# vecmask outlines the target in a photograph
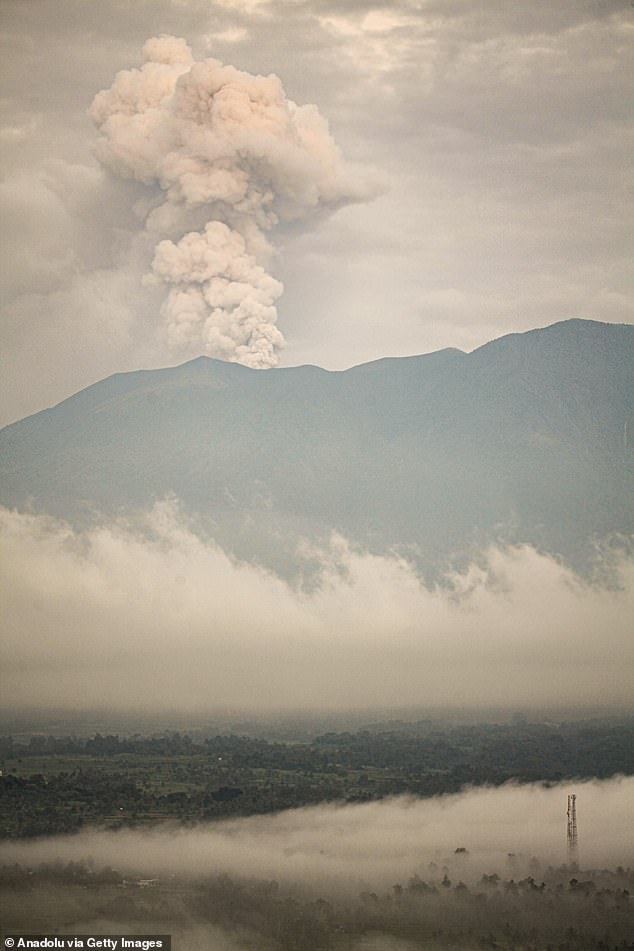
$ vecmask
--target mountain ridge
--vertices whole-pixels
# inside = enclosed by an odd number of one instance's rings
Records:
[[[634,327],[573,319],[527,332],[500,337],[468,353],[453,348],[407,357],[388,357],[335,372],[310,365],[259,370],[200,356],[175,367],[116,374],[0,431],[0,503],[20,509],[31,508],[75,521],[146,507],[166,496],[176,496],[187,509],[207,521],[218,540],[236,555],[268,564],[290,564],[299,537],[324,538],[333,530],[374,551],[406,551],[426,566],[443,563],[474,545],[504,541],[526,543],[580,565],[600,539],[634,532],[634,518],[626,472],[632,453],[622,436],[634,412]]]
[[[521,338],[529,338],[533,335],[583,325],[586,329],[608,327],[633,329],[627,324],[610,324],[584,318],[569,318],[546,326],[502,335],[467,352],[455,347],[448,347],[420,354],[382,357],[338,370],[330,370],[311,363],[287,367],[261,368],[253,368],[201,354],[182,363],[158,368],[141,368],[129,371],[118,371],[88,385],[64,398],[60,401],[10,423],[0,428],[0,433],[22,423],[31,418],[58,408],[80,396],[88,395],[97,388],[101,388],[116,381],[128,379],[132,383],[134,379],[147,375],[167,375],[189,368],[207,366],[211,364],[217,367],[234,368],[237,373],[260,374],[273,370],[277,373],[286,373],[296,371],[314,370],[326,374],[346,374],[377,367],[380,365],[412,363],[449,354],[466,357],[493,349],[501,342],[509,343]]]

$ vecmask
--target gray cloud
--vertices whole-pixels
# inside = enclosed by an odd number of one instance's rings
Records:
[[[16,709],[32,706],[78,709],[94,705],[110,709],[210,710],[221,707],[333,709],[371,706],[486,706],[629,705],[633,648],[628,621],[634,607],[634,563],[625,561],[620,570],[620,589],[609,590],[583,585],[564,567],[528,548],[489,551],[482,563],[448,579],[449,587],[428,590],[405,561],[353,551],[342,539],[334,539],[329,550],[303,553],[321,565],[320,583],[310,592],[298,591],[266,571],[234,561],[212,542],[201,539],[170,504],[162,504],[135,527],[118,523],[81,533],[46,518],[2,512],[5,560],[3,691]]]

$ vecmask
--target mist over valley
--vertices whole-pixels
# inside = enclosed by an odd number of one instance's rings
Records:
[[[576,320],[498,340],[469,355],[455,350],[364,365],[336,374],[310,367],[261,370],[204,358],[172,368],[117,375],[3,430],[2,524],[5,584],[2,680],[8,736],[0,741],[2,818],[0,889],[6,896],[5,929],[103,933],[169,931],[179,947],[220,951],[412,951],[416,948],[557,948],[579,951],[625,948],[631,929],[632,686],[634,593],[629,486],[632,328]],[[571,792],[578,797],[583,852],[566,840],[564,804]],[[103,735],[117,721],[123,733]]]
[[[634,638],[634,369],[629,170],[632,5],[626,0],[504,0],[371,4],[358,0],[153,0],[152,4],[63,0],[4,0],[1,200],[3,229],[0,484],[2,579],[0,663],[0,926],[7,935],[168,934],[179,951],[633,951]]]

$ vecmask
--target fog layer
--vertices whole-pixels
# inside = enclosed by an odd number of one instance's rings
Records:
[[[23,842],[4,842],[0,850],[0,863],[33,864],[59,859],[63,862],[92,858],[97,865],[109,865],[124,873],[153,875],[180,874],[203,874],[274,879],[285,885],[303,885],[336,890],[363,887],[387,887],[414,874],[432,878],[446,867],[450,874],[467,882],[480,877],[483,871],[521,875],[532,857],[556,865],[566,862],[566,796],[571,790],[576,791],[580,842],[580,861],[584,867],[611,867],[632,864],[634,850],[630,835],[623,832],[631,827],[634,777],[553,786],[549,788],[511,785],[499,788],[476,788],[464,793],[423,800],[398,798],[356,805],[326,805],[193,827],[150,831],[84,832],[77,835]]]
[[[358,552],[336,537],[326,551],[303,553],[320,564],[319,584],[308,591],[295,589],[270,573],[233,560],[214,543],[200,538],[173,504],[162,504],[134,528],[121,522],[81,533],[47,518],[0,511],[4,542],[4,618],[2,691],[15,708],[38,706],[206,710],[226,705],[258,709],[418,705],[485,705],[629,704],[634,651],[628,619],[634,616],[634,563],[625,560],[619,570],[620,587],[609,590],[582,584],[567,568],[527,547],[490,550],[474,566],[430,591],[404,560]]]

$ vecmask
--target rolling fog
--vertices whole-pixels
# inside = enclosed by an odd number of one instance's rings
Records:
[[[266,570],[233,560],[212,541],[203,540],[174,503],[162,503],[134,525],[122,521],[80,532],[52,519],[0,511],[5,557],[1,691],[14,710],[35,706],[72,709],[205,711],[227,706],[257,711],[275,708],[320,709],[415,706],[611,706],[630,704],[634,650],[628,619],[634,615],[634,562],[625,560],[615,568],[616,584],[610,589],[584,584],[567,568],[527,547],[487,550],[466,572],[447,577],[445,586],[427,589],[405,560],[360,552],[338,537],[325,550],[304,549],[297,558],[319,564],[319,584],[298,590]]]
[[[3,842],[0,848],[0,863],[36,864],[56,860],[66,862],[92,858],[97,866],[109,865],[120,872],[147,876],[225,874],[231,877],[275,880],[287,887],[301,886],[324,895],[355,894],[362,888],[387,888],[418,873],[423,878],[442,878],[443,870],[467,883],[493,872],[518,879],[528,872],[531,857],[556,866],[566,862],[566,796],[571,790],[577,793],[580,851],[579,860],[583,868],[611,868],[633,864],[634,846],[631,835],[634,798],[634,777],[601,781],[574,782],[546,788],[536,785],[477,788],[462,793],[423,800],[401,797],[364,804],[326,805],[197,826],[189,829],[165,827],[148,831],[93,832],[25,842]],[[455,854],[456,848],[467,848],[468,854]]]

